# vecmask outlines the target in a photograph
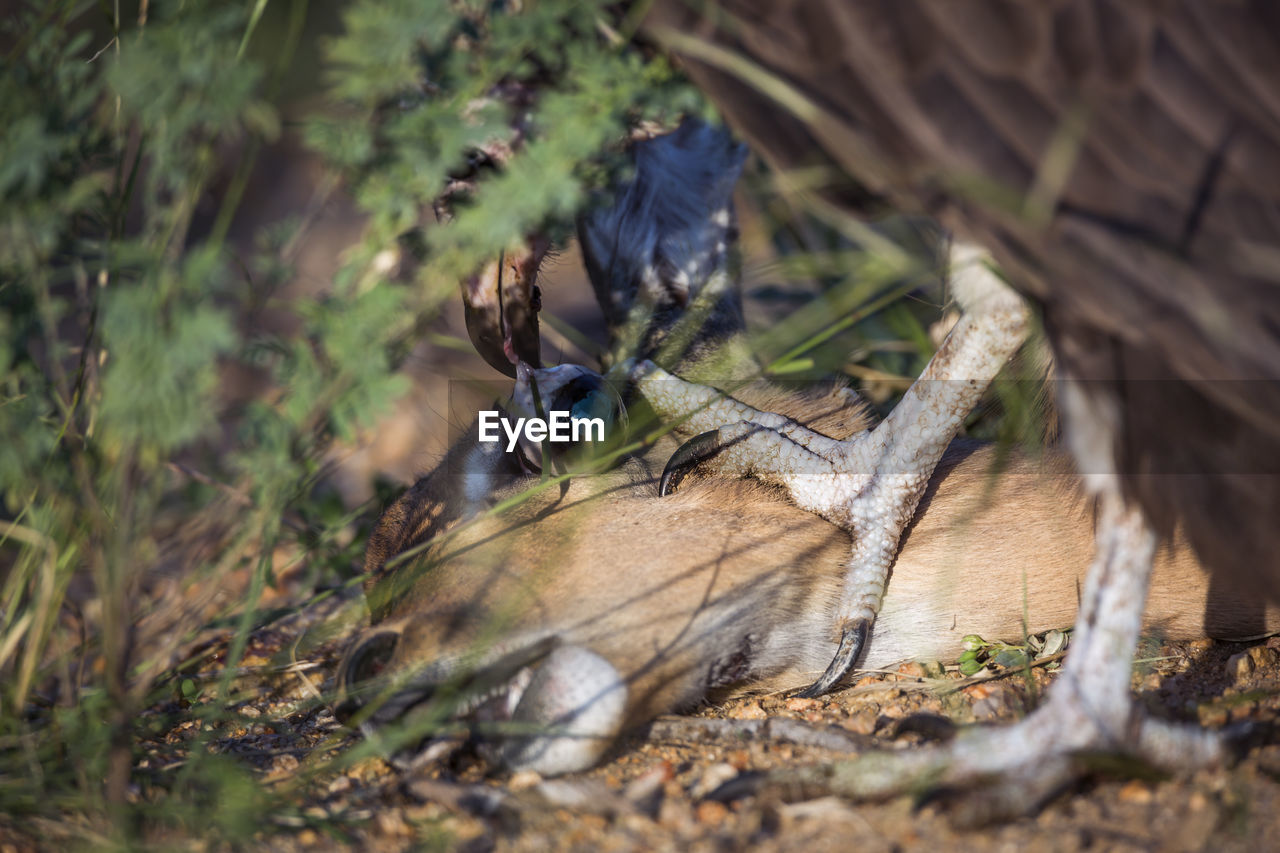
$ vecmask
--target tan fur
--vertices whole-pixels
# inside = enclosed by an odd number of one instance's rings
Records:
[[[676,443],[664,438],[648,455],[601,476],[573,479],[564,495],[552,487],[500,516],[460,520],[455,467],[466,451],[465,441],[436,473],[420,482],[385,513],[370,544],[366,568],[374,618],[403,633],[392,667],[437,666],[445,674],[461,659],[483,663],[549,636],[590,649],[609,661],[627,683],[629,723],[696,702],[712,689],[728,686],[799,687],[822,671],[835,648],[833,611],[849,547],[846,533],[792,506],[778,491],[751,481],[702,480],[664,499],[657,496],[657,477]],[[879,669],[907,659],[954,660],[965,633],[1017,642],[1026,634],[1072,624],[1078,590],[1093,549],[1092,512],[1064,455],[1053,450],[1037,460],[1018,453],[1003,461],[992,447],[957,441],[941,464],[899,554],[863,666]],[[1280,614],[1210,587],[1186,545],[1178,539],[1160,552],[1145,624],[1150,632],[1168,638],[1251,636],[1280,629]],[[737,395],[762,409],[784,412],[838,438],[866,427],[867,417],[849,393],[797,395],[757,386]],[[421,553],[388,572],[382,569],[388,557],[436,537]],[[493,496],[501,500],[535,481],[512,484]]]

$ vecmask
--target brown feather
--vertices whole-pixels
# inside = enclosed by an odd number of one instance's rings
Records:
[[[1029,4],[987,0],[899,3],[816,0],[788,4],[784,13],[764,0],[727,0],[716,7],[733,27],[700,23],[688,4],[656,2],[646,26],[688,58],[688,69],[763,157],[782,170],[822,161],[904,208],[933,214],[958,233],[989,247],[1018,286],[1043,302],[1053,345],[1065,371],[1120,407],[1122,430],[1114,455],[1127,487],[1167,534],[1180,519],[1205,564],[1280,597],[1280,259],[1280,10],[1265,0],[1233,3],[1084,0]],[[1026,204],[1057,134],[1070,127],[1074,110],[1084,115],[1079,147],[1048,220],[1027,215]],[[826,111],[819,123],[760,93],[716,56],[670,34],[702,32],[717,45],[780,80]]]

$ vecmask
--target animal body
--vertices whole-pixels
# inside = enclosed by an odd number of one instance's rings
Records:
[[[679,443],[667,436],[611,471],[573,478],[508,505],[510,499],[539,483],[526,457],[477,443],[470,431],[441,464],[383,513],[365,561],[373,626],[349,651],[340,679],[353,696],[368,678],[383,696],[359,714],[367,725],[383,724],[418,706],[496,724],[499,757],[509,766],[555,773],[581,769],[597,761],[620,730],[725,690],[800,687],[819,676],[837,649],[836,623],[849,553],[849,534],[796,506],[782,490],[750,479],[695,478],[667,498],[658,495],[662,470]],[[1094,508],[1063,455],[1019,456],[999,466],[991,447],[956,441],[936,469],[905,538],[862,664],[873,669],[910,659],[952,659],[966,633],[1010,640],[1072,622],[1093,543]],[[585,225],[583,238],[598,295],[618,336],[640,340],[640,355],[654,354],[676,333],[689,305],[702,305],[705,318],[674,367],[680,375],[731,384],[735,397],[763,412],[780,412],[819,433],[842,440],[872,426],[858,398],[838,387],[798,394],[759,381],[739,387],[734,380],[753,372],[744,352],[738,291],[732,274],[729,199],[742,155],[720,130],[696,128],[640,145],[637,181],[685,188],[675,215],[625,195],[618,203],[661,225],[640,251],[602,238],[617,233],[607,211]],[[1253,603],[1210,589],[1184,542],[1175,539],[1160,551],[1147,627],[1167,637],[1253,635],[1278,622],[1260,621]],[[560,373],[542,372],[547,399],[566,386]],[[644,279],[645,269],[694,270],[683,278]]]
[[[1004,733],[980,735],[902,765],[896,784],[906,788],[922,777],[963,787],[978,778],[1002,780],[990,806],[998,812],[1031,807],[1073,776],[1077,751],[1116,749],[1172,770],[1221,763],[1231,754],[1222,738],[1145,719],[1129,696],[1129,664],[1157,545],[1181,525],[1214,582],[1250,588],[1259,603],[1280,595],[1280,299],[1276,291],[1280,222],[1280,17],[1273,3],[1151,2],[1084,0],[1023,4],[994,0],[875,2],[727,0],[706,15],[680,2],[654,4],[648,32],[686,59],[688,68],[736,128],[778,169],[826,167],[828,199],[851,210],[881,201],[934,215],[953,231],[989,249],[1015,285],[1039,301],[1059,368],[1063,422],[1077,463],[1098,503],[1098,557],[1083,589],[1074,650],[1047,703],[1028,721]]]

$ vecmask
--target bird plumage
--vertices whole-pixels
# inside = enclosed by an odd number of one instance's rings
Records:
[[[1157,531],[1168,534],[1180,518],[1207,568],[1242,578],[1273,598],[1280,593],[1280,280],[1280,7],[1262,0],[1234,3],[1075,0],[1029,4],[994,0],[794,0],[725,0],[704,18],[692,3],[658,2],[647,20],[648,32],[673,49],[734,126],[779,170],[822,166],[832,170],[826,195],[841,204],[866,210],[878,201],[935,216],[952,230],[990,249],[1014,284],[1040,302],[1063,377],[1117,413],[1113,447],[1094,457],[1123,474],[1122,489],[1141,504]]]

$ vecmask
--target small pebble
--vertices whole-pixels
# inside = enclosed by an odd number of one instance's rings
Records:
[[[674,777],[674,771],[670,762],[661,761],[627,784],[623,793],[625,799],[634,803],[657,797],[660,793],[665,783]]]
[[[899,675],[905,677],[905,680],[922,680],[928,675],[925,668],[920,662],[909,662],[903,664],[898,667],[897,671]]]
[[[1007,691],[1002,687],[996,684],[977,684],[962,691],[972,700],[972,712],[975,719],[980,720],[993,719],[999,717],[1009,709],[1009,697]]]
[[[1213,647],[1215,643],[1213,639],[1207,638],[1201,638],[1189,642],[1187,646],[1189,652],[1193,655],[1198,655],[1207,651]]]
[[[690,791],[691,796],[698,798],[704,797],[713,792],[726,782],[738,776],[739,772],[736,768],[729,764],[721,762],[712,765],[706,769]]]
[[[1274,649],[1264,645],[1260,646],[1256,646],[1248,650],[1248,655],[1253,662],[1256,669],[1264,669],[1275,665],[1280,659],[1280,653]]]
[[[863,735],[872,735],[876,729],[877,714],[867,711],[859,711],[840,721],[841,727],[852,732]]]
[[[1124,785],[1117,794],[1117,799],[1122,802],[1140,805],[1150,803],[1154,797],[1149,786],[1137,780],[1133,780]]]
[[[1227,676],[1237,682],[1248,678],[1255,670],[1255,662],[1246,651],[1231,656],[1227,661],[1225,667]]]
[[[697,805],[695,812],[695,817],[698,822],[705,825],[720,825],[729,814],[728,808],[722,803],[710,800],[704,800]]]
[[[764,719],[767,715],[758,701],[753,701],[745,703],[733,708],[728,715],[731,719],[748,720]]]
[[[526,769],[515,772],[511,777],[508,783],[509,790],[516,792],[530,789],[540,784],[543,780],[542,776],[535,771]]]
[[[407,836],[412,834],[412,830],[405,821],[400,810],[395,808],[380,808],[375,815],[375,819],[379,833],[385,836]]]
[[[798,712],[811,710],[820,706],[819,700],[811,698],[792,697],[786,700],[785,707],[788,710]]]

